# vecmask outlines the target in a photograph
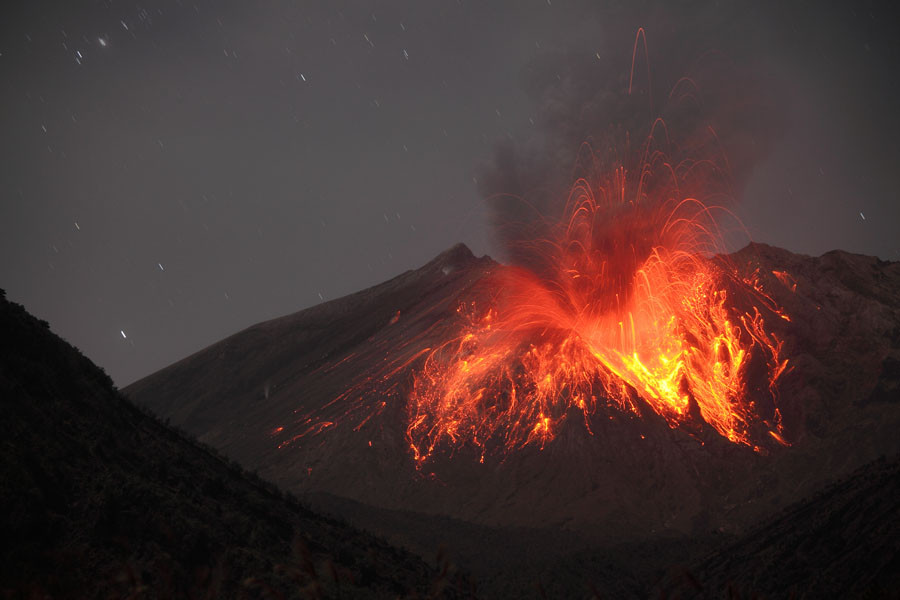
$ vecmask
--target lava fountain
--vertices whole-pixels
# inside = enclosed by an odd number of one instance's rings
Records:
[[[788,367],[781,340],[767,328],[767,319],[790,319],[762,289],[753,276],[743,276],[723,252],[722,222],[735,218],[715,201],[728,196],[728,162],[717,148],[714,130],[706,130],[708,143],[693,143],[687,148],[674,145],[665,120],[656,119],[643,142],[632,147],[626,137],[620,151],[597,154],[586,144],[582,147],[573,186],[561,202],[561,217],[543,223],[541,238],[523,242],[522,252],[534,258],[533,267],[501,266],[482,283],[487,292],[459,304],[454,332],[437,345],[414,353],[416,360],[366,381],[402,380],[393,389],[402,389],[407,413],[406,441],[418,466],[443,448],[473,447],[484,454],[506,453],[532,444],[543,448],[573,416],[590,432],[599,407],[639,414],[652,409],[672,427],[710,427],[729,441],[758,449],[761,435],[784,444],[776,387]],[[318,433],[333,424],[307,415],[308,431],[295,439]],[[339,400],[366,393],[366,385],[358,384]],[[372,414],[362,414],[358,421],[364,423]]]
[[[675,427],[699,418],[732,442],[753,445],[751,426],[761,422],[776,440],[782,441],[776,382],[788,367],[779,338],[767,331],[763,314],[790,320],[751,279],[741,278],[732,264],[717,252],[721,245],[716,208],[685,192],[722,173],[714,161],[685,160],[673,165],[649,137],[642,153],[646,157],[632,174],[623,164],[576,181],[567,199],[563,220],[553,226],[549,238],[529,242],[542,258],[542,276],[520,267],[505,267],[494,274],[490,284],[499,291],[482,310],[472,302],[459,308],[464,324],[459,335],[429,353],[422,368],[414,372],[409,399],[410,420],[406,435],[416,459],[424,462],[442,442],[475,444],[485,450],[496,441],[506,450],[548,442],[573,410],[581,414],[588,432],[599,402],[639,414],[647,406]],[[752,363],[763,364],[766,374],[765,398],[751,397],[749,386]],[[765,419],[756,408],[762,403],[770,408]]]

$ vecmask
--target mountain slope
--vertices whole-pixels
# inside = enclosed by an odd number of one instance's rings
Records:
[[[454,327],[456,308],[477,295],[481,283],[499,266],[488,258],[477,259],[459,245],[420,268],[363,292],[246,329],[126,388],[125,393],[294,493],[329,493],[379,508],[441,515],[493,527],[521,527],[575,530],[606,544],[713,531],[738,532],[883,454],[900,452],[898,387],[900,356],[900,264],[837,251],[813,258],[762,245],[751,245],[730,257],[748,277],[752,272],[792,320],[768,323],[781,339],[793,370],[782,379],[780,404],[790,448],[771,444],[758,453],[713,434],[673,429],[651,412],[640,417],[601,406],[593,422],[593,436],[573,418],[543,450],[532,445],[505,457],[484,457],[462,447],[454,456],[436,456],[423,471],[416,470],[405,436],[407,418],[402,368],[389,380],[381,376],[385,364],[412,365],[419,350],[436,345]],[[357,427],[333,427],[314,439],[278,447],[310,426],[302,415],[317,411],[334,421],[363,405],[373,417]],[[348,396],[341,396],[359,380],[367,384]]]
[[[725,545],[688,572],[693,575],[670,578],[660,589],[670,595],[677,592],[680,597],[718,597],[730,587],[744,598],[754,594],[769,597],[824,598],[895,598],[900,591],[900,456],[889,459],[882,458],[861,468],[846,478],[759,525],[735,542]]]
[[[317,515],[220,456],[141,412],[117,393],[107,375],[23,309],[0,294],[0,426],[4,432],[0,462],[0,594],[9,597],[93,598],[258,597],[269,588],[304,597],[328,597],[341,593],[355,597],[388,597],[429,591],[443,579],[419,559],[344,524]]]

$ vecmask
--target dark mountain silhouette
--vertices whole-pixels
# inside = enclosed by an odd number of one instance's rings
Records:
[[[643,598],[711,600],[716,599],[840,598],[891,599],[900,598],[900,455],[889,458],[882,457],[858,469],[844,479],[770,517],[739,536],[719,534],[623,545],[604,550],[585,549],[551,561],[531,562],[526,578],[521,568],[509,570],[481,585],[498,597],[540,597]],[[545,596],[535,589],[539,581]]]
[[[317,515],[289,496],[203,445],[162,424],[121,397],[104,372],[24,310],[0,294],[0,425],[4,434],[0,456],[0,596],[14,598],[198,598],[391,597],[434,594],[456,596],[447,572],[440,573],[414,556],[343,523]]]
[[[691,569],[674,569],[657,591],[666,596],[688,598],[718,598],[730,592],[733,597],[860,598],[900,598],[900,456],[889,459],[882,458],[861,468],[844,480],[830,486],[810,499],[796,504],[756,527],[738,540],[724,545]]]

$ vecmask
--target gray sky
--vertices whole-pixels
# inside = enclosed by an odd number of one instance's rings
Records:
[[[499,142],[533,150],[554,134],[548,115],[553,78],[534,86],[534,71],[582,73],[568,62],[596,56],[603,69],[589,75],[614,89],[629,70],[634,31],[646,27],[654,96],[664,99],[670,85],[709,49],[721,52],[759,77],[760,95],[777,102],[776,130],[747,167],[736,210],[756,240],[815,255],[836,247],[898,260],[900,211],[894,178],[898,159],[898,51],[889,4],[797,2],[766,10],[750,3],[565,1],[249,2],[226,1],[52,2],[6,2],[0,22],[0,195],[0,286],[108,371],[122,386],[250,324],[356,291],[422,264],[457,241],[500,257],[478,181]]]

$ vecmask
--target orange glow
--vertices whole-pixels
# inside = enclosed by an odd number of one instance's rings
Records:
[[[796,292],[797,284],[796,280],[788,273],[784,271],[773,270],[772,272],[778,280],[793,292]]]
[[[778,404],[778,381],[789,368],[781,340],[766,326],[766,319],[791,319],[763,288],[758,269],[747,275],[723,255],[722,222],[734,217],[713,202],[728,197],[728,164],[724,156],[696,157],[719,144],[712,128],[706,141],[693,140],[690,151],[673,144],[666,122],[657,118],[643,144],[635,150],[626,139],[621,157],[603,158],[584,145],[576,179],[557,218],[542,214],[548,234],[525,243],[523,254],[532,258],[529,268],[504,265],[493,270],[473,293],[458,304],[455,316],[434,329],[442,340],[418,338],[390,351],[380,367],[370,369],[325,409],[337,408],[359,430],[386,409],[383,401],[371,407],[362,399],[368,395],[405,400],[407,446],[418,467],[442,449],[469,447],[481,455],[504,454],[529,445],[543,449],[573,417],[593,436],[592,418],[607,418],[610,409],[640,415],[652,410],[673,428],[686,426],[692,433],[707,426],[731,442],[758,450],[763,439],[786,445]],[[306,431],[281,443],[281,447],[308,435],[315,436],[334,424],[324,412],[298,421]],[[771,273],[792,291],[797,283],[784,271]],[[394,327],[402,317],[399,312],[388,323]],[[635,78],[633,62],[629,90]]]
[[[406,441],[417,466],[424,463],[440,448],[474,447],[479,454],[507,453],[530,444],[542,449],[574,413],[593,436],[592,420],[601,406],[636,414],[652,409],[672,427],[708,425],[727,440],[759,450],[760,435],[786,446],[777,403],[777,383],[789,366],[782,354],[782,341],[766,328],[765,317],[791,320],[763,288],[758,269],[745,276],[721,254],[718,216],[728,214],[697,199],[720,171],[712,161],[685,160],[672,165],[650,137],[635,177],[619,163],[603,175],[592,152],[590,175],[578,179],[569,193],[562,219],[553,227],[549,238],[530,242],[533,253],[542,260],[544,276],[523,267],[503,266],[494,270],[467,300],[459,304],[442,343],[427,347],[416,339],[395,350],[320,411],[297,421],[302,432],[281,442],[279,448],[319,433],[348,420],[358,432],[387,407],[386,400],[368,406],[365,397],[405,398],[408,417]],[[791,276],[779,270],[773,276],[793,289]],[[761,366],[751,388],[751,363]],[[330,370],[354,357],[353,353],[326,370]]]
[[[410,421],[406,434],[418,462],[425,461],[442,442],[451,445],[470,443],[484,448],[494,443],[506,452],[532,443],[543,448],[574,409],[582,413],[588,431],[599,401],[639,415],[642,402],[675,427],[691,420],[691,403],[695,404],[700,418],[728,440],[752,446],[750,425],[761,420],[748,393],[748,366],[751,356],[759,356],[768,368],[767,399],[775,405],[777,381],[787,367],[779,340],[767,331],[759,308],[787,319],[753,279],[742,280],[725,259],[713,256],[720,244],[714,210],[695,198],[675,195],[686,186],[681,174],[695,174],[699,163],[670,165],[659,151],[650,164],[642,164],[636,183],[620,164],[605,178],[579,179],[570,193],[563,218],[550,239],[533,242],[545,261],[552,266],[549,276],[539,277],[524,268],[506,267],[496,273],[490,286],[500,291],[486,308],[470,303],[459,307],[463,325],[459,335],[433,350],[414,376],[409,398]],[[784,444],[776,407],[768,426],[771,436]],[[749,310],[739,311],[729,302],[733,293],[751,299]],[[645,188],[663,196],[648,198]]]

